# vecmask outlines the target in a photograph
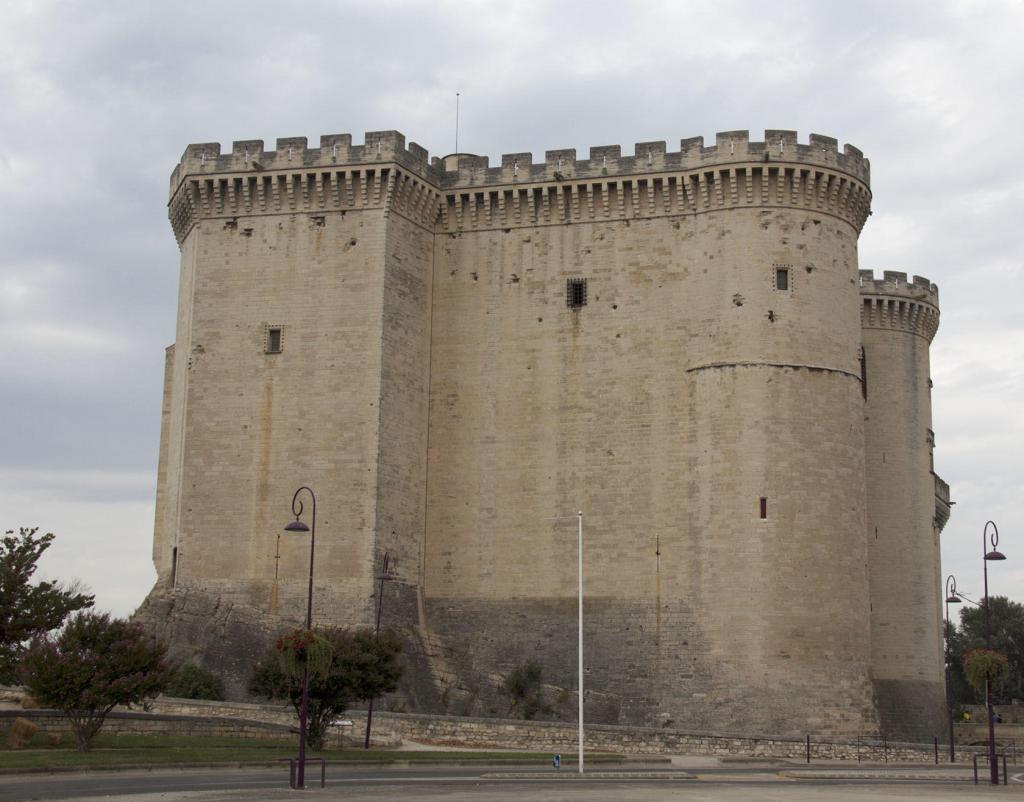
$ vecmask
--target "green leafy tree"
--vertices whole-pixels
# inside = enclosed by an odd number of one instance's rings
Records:
[[[78,751],[88,751],[92,739],[102,726],[106,716],[116,705],[130,705],[158,695],[166,685],[169,669],[165,662],[166,646],[145,634],[140,625],[103,614],[79,612],[69,620],[59,633],[35,636],[26,651],[21,664],[22,681],[40,704],[62,711],[68,719],[76,738]]]
[[[170,696],[186,699],[199,699],[219,701],[225,698],[223,679],[218,675],[194,664],[182,664],[171,673],[164,693]]]
[[[993,702],[999,704],[1008,704],[1014,699],[1024,699],[1024,606],[1003,596],[993,596],[991,600],[990,617],[992,632],[992,648],[1007,656],[1008,672],[991,683]],[[984,692],[971,686],[964,673],[964,656],[971,650],[984,648],[986,644],[983,608],[964,605],[960,612],[960,624],[952,631],[950,641],[951,663],[951,675],[954,698],[958,704],[984,704]]]
[[[29,640],[37,635],[59,628],[69,614],[92,606],[95,598],[73,585],[69,587],[55,582],[31,583],[39,559],[55,538],[51,532],[37,537],[38,528],[20,528],[18,536],[9,529],[0,541],[0,683],[12,684],[18,681],[18,662]]]
[[[351,703],[376,697],[394,690],[403,671],[400,663],[401,641],[391,631],[382,631],[377,636],[368,628],[350,630],[335,628],[324,628],[315,630],[330,642],[332,649],[330,669],[323,675],[311,674],[310,681],[307,740],[311,749],[321,749],[330,722],[345,712]],[[275,648],[271,648],[255,666],[249,685],[250,693],[264,698],[289,700],[298,715],[301,704],[302,678],[301,672],[285,672]]]

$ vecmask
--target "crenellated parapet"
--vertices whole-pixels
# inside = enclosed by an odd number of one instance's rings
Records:
[[[915,276],[910,280],[905,272],[884,271],[882,279],[875,279],[872,270],[860,270],[859,274],[860,288],[862,298],[861,317],[862,328],[901,330],[924,337],[930,342],[937,331],[939,319],[938,287],[927,278]]]
[[[742,207],[791,207],[839,217],[860,231],[870,211],[870,165],[857,148],[847,144],[841,153],[836,139],[811,133],[808,144],[799,143],[795,131],[767,130],[762,142],[751,142],[747,130],[717,133],[715,145],[706,147],[702,137],[681,140],[679,151],[669,152],[664,141],[636,143],[633,156],[623,156],[621,146],[593,147],[586,160],[577,160],[575,149],[546,151],[544,162],[535,164],[531,153],[506,154],[493,169],[487,157],[465,154],[429,159],[427,151],[395,131],[367,132],[363,145],[353,145],[351,134],[323,135],[318,148],[309,148],[305,137],[278,139],[273,151],[265,151],[263,140],[237,140],[226,154],[217,142],[189,145],[171,177],[169,213],[179,243],[199,217],[362,208],[391,204],[423,225],[449,232],[523,226],[684,215]]]
[[[812,134],[807,145],[799,144],[794,131],[768,130],[764,142],[751,142],[747,130],[718,133],[715,146],[705,147],[703,137],[681,140],[679,152],[669,152],[664,141],[636,143],[633,156],[623,156],[620,146],[594,147],[586,160],[577,160],[574,149],[546,151],[544,163],[534,164],[531,153],[505,154],[500,166],[490,167],[487,157],[458,154],[431,162],[442,173],[441,186],[445,196],[440,229],[453,231],[694,214],[732,208],[777,206],[800,208],[845,219],[859,232],[870,212],[870,166],[859,150],[848,144],[840,154],[836,139]]]
[[[516,183],[562,182],[632,176],[644,174],[721,168],[753,162],[768,165],[788,164],[799,165],[807,171],[822,170],[845,174],[866,185],[870,185],[870,163],[856,147],[846,144],[841,154],[836,139],[816,134],[810,134],[808,144],[797,143],[797,132],[788,130],[766,130],[764,142],[751,142],[747,130],[716,133],[716,145],[705,147],[703,137],[681,139],[678,151],[668,151],[665,140],[635,143],[633,156],[623,156],[620,145],[590,147],[588,159],[576,160],[576,149],[546,150],[544,161],[534,164],[532,153],[503,154],[500,166],[490,167],[488,157],[460,154],[442,159],[434,157],[431,163],[443,175],[441,189],[474,188]]]
[[[309,149],[303,137],[278,139],[275,151],[264,151],[262,140],[235,141],[230,154],[221,154],[219,143],[190,144],[172,175],[169,217],[179,245],[197,220],[208,217],[228,218],[256,214],[281,213],[318,213],[364,209],[385,209],[402,214],[426,227],[433,227],[441,197],[427,161],[427,151],[412,142],[406,149],[404,136],[395,131],[366,133],[365,144],[352,146],[350,134],[322,136],[320,148]]]
[[[234,141],[229,153],[222,153],[220,143],[200,143],[187,146],[177,167],[172,172],[170,179],[170,197],[174,195],[178,187],[187,176],[272,171],[299,171],[316,167],[357,166],[390,163],[395,163],[424,176],[432,172],[426,149],[413,142],[406,147],[404,135],[396,131],[365,132],[363,145],[353,145],[351,133],[322,135],[319,148],[310,148],[306,137],[278,138],[274,150],[265,151],[263,139]]]

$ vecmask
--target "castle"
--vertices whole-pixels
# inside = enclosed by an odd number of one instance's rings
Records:
[[[857,241],[870,210],[870,164],[856,148],[813,133],[804,145],[791,130],[768,130],[760,143],[741,130],[682,141],[677,152],[662,142],[592,148],[586,160],[571,150],[507,154],[496,167],[468,153],[436,158],[395,131],[323,137],[315,149],[303,138],[237,142],[223,155],[217,143],[190,145],[170,179],[169,217],[181,251],[177,337],[167,352],[153,558],[160,577],[140,615],[171,640],[175,651],[242,676],[260,637],[304,613],[310,541],[283,533],[295,488],[309,484],[318,494],[314,621],[341,624],[372,624],[381,558],[387,551],[394,580],[384,584],[383,623],[403,633],[411,666],[402,691],[407,707],[466,714],[499,714],[502,678],[532,658],[564,699],[575,693],[577,509],[584,513],[584,652],[587,719],[599,722],[761,734],[895,735],[928,737],[942,729],[939,533],[949,514],[949,488],[933,473],[928,349],[939,318],[937,288],[926,279],[858,270]]]

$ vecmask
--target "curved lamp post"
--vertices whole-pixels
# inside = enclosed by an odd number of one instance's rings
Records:
[[[1005,555],[997,550],[999,536],[997,527],[993,521],[987,521],[983,531],[984,600],[984,613],[986,648],[991,649],[990,597],[988,588],[987,569],[988,561],[1000,561],[1006,559]],[[995,750],[994,731],[994,717],[991,697],[990,680],[986,676],[985,689],[985,697],[989,736],[988,740],[991,784],[999,785],[998,767]],[[988,550],[991,543],[991,551]],[[992,531],[989,533],[990,526]]]
[[[316,499],[312,490],[307,486],[302,486],[293,494],[292,511],[296,519],[285,526],[283,531],[301,533],[310,532],[310,561],[306,618],[306,629],[310,630],[312,626],[313,579],[316,511]],[[300,715],[300,733],[297,784],[297,789],[304,789],[304,772],[309,696],[309,671],[308,663],[304,669]],[[312,501],[312,527],[306,525],[300,518],[304,508],[299,496],[304,490],[308,493]]]
[[[946,580],[945,591],[945,612],[946,628],[945,651],[946,655],[945,664],[946,697],[949,727],[949,758],[951,763],[955,762],[953,702],[951,679],[951,636],[952,632],[949,614],[949,604],[961,604],[961,599],[957,593],[956,582],[954,575],[949,575]]]

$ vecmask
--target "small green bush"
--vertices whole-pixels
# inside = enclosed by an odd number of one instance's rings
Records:
[[[510,700],[509,714],[528,720],[532,719],[539,713],[549,714],[552,710],[544,702],[542,694],[543,679],[542,666],[536,661],[530,660],[516,668],[507,676],[504,682],[504,689]]]
[[[224,685],[220,676],[193,664],[184,664],[174,671],[165,691],[167,695],[179,698],[221,701],[225,699]]]

